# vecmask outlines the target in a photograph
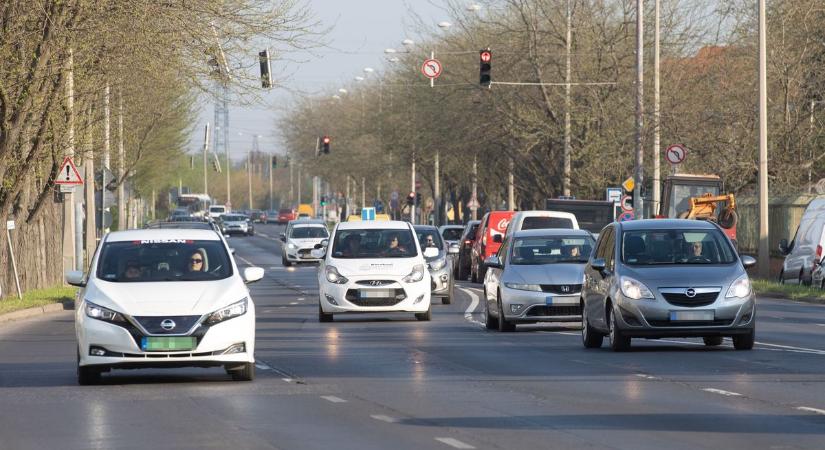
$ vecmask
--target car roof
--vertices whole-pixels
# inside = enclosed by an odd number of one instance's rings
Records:
[[[514,238],[534,237],[555,236],[593,236],[589,231],[582,229],[559,229],[553,228],[551,229],[535,229],[518,231],[514,234]]]
[[[154,222],[150,223],[145,226],[146,229],[197,229],[214,230],[212,223],[201,221],[161,221],[159,222]]]
[[[220,237],[214,230],[196,229],[185,229],[179,228],[177,229],[139,229],[120,231],[116,231],[108,233],[105,240],[108,242],[118,242],[142,240],[202,240],[219,241]]]
[[[559,211],[551,210],[529,210],[527,211],[519,211],[514,214],[514,220],[518,217],[571,217],[575,218],[575,214],[568,212]]]
[[[620,223],[622,230],[645,230],[668,229],[698,229],[707,230],[716,228],[715,224],[702,220],[676,219],[645,219],[641,220],[633,220]]]
[[[400,230],[409,228],[409,223],[401,221],[358,221],[354,222],[340,222],[338,225],[338,230],[361,229],[398,229]]]
[[[458,225],[452,224],[450,225],[443,225],[439,227],[439,230],[452,229],[464,229],[465,227],[465,225]]]
[[[433,231],[438,231],[438,230],[435,226],[429,225],[414,225],[414,229],[417,231],[422,231],[426,230]]]
[[[303,218],[305,219],[300,219],[292,220],[288,221],[287,225],[326,225],[325,221],[320,219],[309,219]]]

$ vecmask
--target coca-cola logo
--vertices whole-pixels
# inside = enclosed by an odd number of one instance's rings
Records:
[[[506,218],[502,218],[498,223],[496,227],[496,229],[503,231],[508,227],[510,220],[511,219]]]

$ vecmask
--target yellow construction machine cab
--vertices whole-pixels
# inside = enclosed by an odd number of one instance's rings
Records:
[[[658,217],[663,218],[683,218],[705,220],[710,220],[718,223],[731,240],[736,241],[736,225],[738,221],[738,216],[735,210],[735,200],[733,194],[725,194],[723,190],[723,183],[719,176],[712,175],[679,174],[669,176],[665,179],[661,205]]]

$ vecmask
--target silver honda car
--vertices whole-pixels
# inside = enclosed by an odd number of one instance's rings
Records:
[[[755,301],[749,278],[744,269],[755,266],[755,258],[737,254],[729,240],[715,223],[697,220],[640,220],[611,224],[603,229],[584,272],[584,286],[582,292],[582,337],[585,348],[599,348],[605,335],[609,336],[611,348],[615,351],[629,350],[631,338],[702,337],[707,346],[721,345],[724,336],[731,336],[736,350],[748,350],[753,347],[755,334]]]

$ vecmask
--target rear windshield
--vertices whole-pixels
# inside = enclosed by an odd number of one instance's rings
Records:
[[[196,281],[207,281],[227,278],[233,273],[229,257],[221,241],[173,240],[160,239],[162,240],[139,240],[124,242],[113,242],[104,244],[98,264],[97,277],[105,281],[118,282]]]
[[[212,207],[210,208],[210,212],[225,212],[225,207],[221,207],[223,206],[219,207]]]
[[[341,230],[336,233],[332,248],[332,257],[337,258],[401,258],[414,257],[418,255],[413,235],[409,229],[351,229],[349,230]]]
[[[442,231],[442,236],[445,240],[452,241],[460,240],[463,229],[461,228],[447,228]]]
[[[583,264],[587,262],[592,251],[594,242],[590,236],[550,236],[548,237],[536,237],[518,238],[514,241],[512,250],[511,263],[515,265],[532,265],[562,263],[579,263]]]
[[[241,215],[225,215],[221,218],[225,221],[245,221],[247,220],[247,216]]]
[[[555,228],[566,229],[574,229],[573,223],[570,219],[566,218],[550,217],[525,217],[520,230],[543,229]]]
[[[291,229],[290,237],[295,239],[318,238],[328,238],[328,233],[325,227],[321,226],[296,226]]]
[[[279,209],[279,214],[291,214],[292,212],[292,210],[290,209],[281,209],[280,211]]]
[[[622,259],[626,264],[635,265],[692,264],[729,264],[736,261],[736,257],[731,247],[720,231],[715,230],[649,230],[629,231],[623,232],[622,243]]]

